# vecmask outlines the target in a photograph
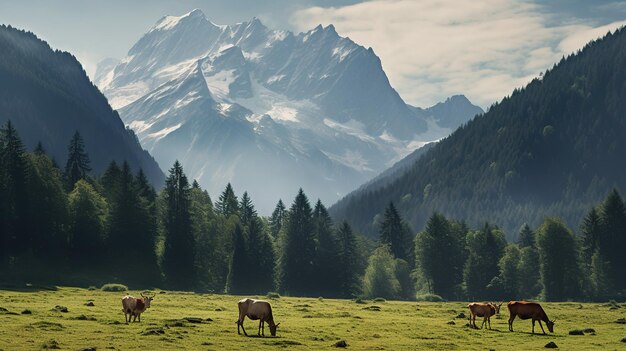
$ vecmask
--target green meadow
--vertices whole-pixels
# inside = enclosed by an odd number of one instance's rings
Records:
[[[523,350],[543,349],[551,340],[564,350],[626,350],[626,325],[617,322],[626,316],[626,304],[574,303],[544,303],[544,308],[551,319],[556,319],[555,334],[531,334],[531,322],[518,320],[514,324],[515,332],[509,332],[507,326],[508,312],[504,306],[500,316],[492,317],[492,330],[476,330],[468,327],[466,318],[458,317],[461,312],[468,316],[467,302],[420,302],[366,301],[362,303],[346,300],[283,297],[271,300],[276,322],[280,324],[277,337],[270,337],[268,327],[264,338],[256,337],[258,323],[246,319],[245,327],[250,337],[237,334],[237,302],[240,296],[158,291],[150,309],[143,314],[141,323],[125,324],[120,301],[125,293],[75,288],[59,288],[58,290],[20,291],[0,290],[0,350],[27,350],[50,349],[77,350],[92,348],[99,350],[272,350],[283,348],[298,350],[311,350],[336,349],[335,343],[344,339],[349,350]],[[570,330],[594,328],[583,335],[569,335]],[[55,306],[67,307],[67,312],[63,312]],[[131,291],[133,295],[139,295],[139,291]]]

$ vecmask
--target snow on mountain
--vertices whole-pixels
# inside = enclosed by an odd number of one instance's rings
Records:
[[[429,109],[421,109],[407,105],[390,85],[379,59],[374,52],[338,35],[332,25],[297,34],[267,28],[257,19],[233,25],[215,25],[199,9],[179,17],[167,16],[156,23],[130,50],[127,56],[116,65],[99,65],[96,82],[129,127],[135,130],[143,146],[154,155],[162,168],[166,169],[177,159],[182,162],[190,178],[195,178],[212,193],[217,193],[230,181],[239,191],[248,190],[262,213],[268,213],[279,198],[290,199],[299,187],[330,204],[425,143],[446,136],[457,126],[482,111],[463,97],[454,97]]]

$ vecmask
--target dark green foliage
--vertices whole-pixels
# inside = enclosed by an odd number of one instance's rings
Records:
[[[519,267],[519,297],[528,300],[535,299],[540,293],[542,289],[540,274],[540,259],[538,249],[534,246],[521,248]]]
[[[167,286],[173,289],[192,289],[196,278],[194,259],[194,248],[195,244],[193,234],[191,230],[189,184],[182,167],[177,160],[170,170],[166,182],[166,186],[163,193],[165,206],[163,221],[165,239],[162,266]]]
[[[85,151],[84,141],[77,130],[73,136],[68,147],[68,156],[65,168],[65,173],[64,173],[68,189],[73,189],[75,183],[81,179],[86,179],[91,170],[89,157]]]
[[[520,248],[535,246],[534,233],[528,224],[525,223],[522,227],[519,232],[517,243],[519,244]]]
[[[485,297],[490,299],[495,298],[496,291],[488,291],[488,286],[492,279],[499,275],[499,270],[498,263],[503,255],[506,242],[504,235],[501,230],[487,223],[478,231],[472,231],[467,234],[466,243],[468,250],[468,258],[466,262],[463,275],[466,294],[470,300],[476,300]]]
[[[363,287],[363,293],[366,298],[375,298],[380,297],[388,299],[396,299],[400,291],[400,284],[396,276],[396,261],[390,249],[387,245],[381,245],[375,250],[369,258],[367,267],[365,273]]]
[[[277,238],[286,220],[287,213],[286,208],[284,204],[280,198],[272,214],[270,219],[270,223],[271,233],[274,238]]]
[[[610,280],[617,290],[626,290],[626,260],[626,207],[620,195],[616,189],[613,189],[608,196],[602,205],[600,234],[598,238],[598,245],[601,256],[607,261],[611,263],[607,273]]]
[[[132,130],[125,128],[117,112],[112,109],[104,96],[93,84],[76,58],[69,53],[53,49],[45,42],[37,38],[34,34],[16,29],[9,26],[0,25],[0,125],[11,119],[28,149],[34,149],[39,141],[43,144],[50,158],[58,161],[64,166],[67,159],[67,144],[77,129],[86,142],[85,151],[89,154],[94,174],[101,174],[112,160],[122,161],[127,160],[134,172],[142,167],[153,185],[161,188],[165,177],[153,158],[142,148]]]
[[[70,217],[69,242],[72,262],[79,269],[97,267],[104,258],[104,251],[102,250],[105,240],[105,229],[108,211],[107,203],[103,197],[87,182],[83,180],[76,181],[73,191],[69,194],[69,211]]]
[[[269,235],[260,218],[254,216],[251,220],[250,224],[247,229],[248,231],[248,252],[251,264],[250,270],[253,275],[250,281],[251,285],[250,291],[260,294],[274,289],[275,281],[274,277],[276,262],[276,255],[274,251],[273,243]]]
[[[241,199],[239,207],[240,218],[242,225],[249,226],[252,220],[257,217],[257,213],[247,192],[244,192]]]
[[[582,272],[580,268],[577,243],[575,238],[571,231],[560,220],[552,218],[546,218],[537,231],[536,239],[541,263],[540,267],[542,284],[544,288],[543,292],[544,298],[548,301],[559,301],[579,298],[581,291],[580,280]]]
[[[226,291],[231,294],[242,294],[250,291],[251,282],[250,281],[251,276],[249,259],[243,229],[240,224],[236,224],[233,236],[233,252],[227,282]]]
[[[380,242],[389,246],[394,257],[404,260],[408,262],[413,262],[412,253],[412,244],[411,231],[400,216],[393,203],[389,203],[388,207],[386,208],[382,222],[380,226]]]
[[[463,277],[463,267],[465,260],[465,237],[468,229],[460,223],[452,223],[439,213],[434,213],[430,218],[424,231],[418,234],[415,240],[416,268],[424,280],[425,288],[428,292],[440,295],[447,299],[452,299],[456,297]]]
[[[583,237],[582,246],[582,261],[587,267],[591,266],[592,257],[598,249],[598,242],[602,228],[601,220],[597,210],[594,206],[584,219],[580,229]]]
[[[233,215],[239,215],[239,207],[238,200],[230,183],[228,183],[224,191],[220,196],[216,206],[216,211],[227,218]]]
[[[391,201],[396,205],[399,213],[415,228],[422,228],[433,211],[441,211],[447,216],[467,221],[469,225],[475,226],[488,219],[512,235],[524,222],[534,227],[540,224],[545,216],[559,216],[571,227],[578,226],[582,217],[613,185],[626,190],[624,151],[626,147],[626,83],[626,29],[622,28],[585,46],[582,50],[562,60],[540,78],[535,79],[522,89],[517,89],[506,97],[438,143],[418,159],[403,175],[392,181],[379,186],[373,185],[346,197],[331,208],[330,212],[336,220],[348,220],[357,231],[373,236],[376,232],[376,217],[381,216]]]
[[[505,247],[504,254],[498,264],[500,271],[498,276],[491,280],[492,288],[490,289],[495,290],[495,294],[500,300],[511,299],[509,300],[519,299],[520,273],[519,265],[521,256],[520,248],[514,244],[510,244]]]
[[[315,265],[314,267],[316,245],[312,220],[312,210],[308,199],[301,188],[290,209],[288,219],[281,244],[281,255],[279,261],[279,284],[280,290],[284,293],[296,296],[305,296],[315,289]]]
[[[339,251],[338,253],[339,259],[336,263],[335,267],[338,277],[339,297],[348,298],[358,294],[361,285],[358,263],[359,254],[358,250],[356,237],[348,223],[344,221],[341,225],[338,231],[338,243]]]
[[[325,207],[320,200],[318,200],[313,211],[313,218],[312,216],[314,236],[317,240],[317,247],[315,264],[316,282],[318,289],[318,295],[331,297],[340,295],[340,285],[341,283],[339,270],[337,266],[340,258],[340,245],[334,230],[332,220]]]

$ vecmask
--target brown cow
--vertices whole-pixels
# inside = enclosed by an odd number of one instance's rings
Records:
[[[513,327],[512,327],[514,319],[519,316],[521,320],[532,319],[532,333],[534,334],[535,321],[538,321],[543,333],[546,334],[541,322],[545,322],[550,332],[553,333],[554,321],[550,321],[547,315],[540,304],[534,302],[518,301],[510,301],[507,306],[510,312],[509,325],[509,330],[513,332]]]
[[[154,299],[154,295],[152,296],[146,296],[142,293],[140,298],[136,298],[132,296],[128,295],[122,299],[123,311],[125,315],[125,322],[127,323],[131,322],[131,318],[133,318],[133,322],[137,321],[137,317],[141,323],[140,315],[148,308],[150,308],[150,302]]]
[[[499,312],[501,304],[498,305],[494,303],[471,303],[467,305],[470,310],[470,316],[469,318],[470,322],[470,326],[472,326],[476,329],[478,329],[475,322],[476,317],[483,317],[483,322],[481,325],[481,330],[485,324],[488,324],[489,329],[491,329],[490,322],[490,317]]]
[[[276,336],[276,329],[280,323],[276,324],[274,322],[271,306],[268,301],[245,298],[238,302],[239,314],[239,318],[237,322],[238,326],[238,334],[240,334],[240,326],[246,336],[247,336],[243,323],[246,316],[252,320],[259,320],[259,326],[258,335],[264,335],[264,323],[268,322],[272,336]]]

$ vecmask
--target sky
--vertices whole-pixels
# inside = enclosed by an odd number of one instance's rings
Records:
[[[231,24],[257,17],[270,28],[297,31],[311,30],[318,24],[333,24],[340,35],[349,37],[360,45],[371,47],[379,57],[392,85],[408,103],[425,108],[455,94],[464,94],[473,102],[484,108],[510,94],[513,89],[523,86],[565,56],[581,48],[588,42],[626,24],[626,1],[604,0],[490,0],[474,1],[444,0],[173,0],[103,0],[0,0],[0,22],[31,31],[55,48],[71,52],[79,59],[89,74],[93,77],[98,61],[108,57],[121,59],[135,42],[156,22],[165,15],[181,15],[199,7],[210,20],[218,24]]]

